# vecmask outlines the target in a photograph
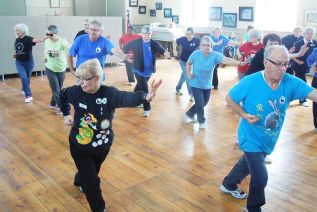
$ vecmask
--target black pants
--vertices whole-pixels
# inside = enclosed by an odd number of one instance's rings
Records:
[[[134,92],[141,91],[146,92],[144,93],[148,93],[149,92],[148,88],[148,84],[147,84],[150,77],[146,77],[140,76],[136,74],[135,76],[137,80],[137,83],[134,89]],[[150,102],[145,101],[143,104],[144,111],[149,111],[151,108]]]
[[[134,72],[133,74],[132,65],[130,62],[124,61],[126,67],[126,71],[128,79],[129,84],[130,83],[134,83],[135,81]]]
[[[101,190],[100,185],[100,180],[98,176],[101,166],[103,162],[106,158],[110,150],[111,145],[105,148],[100,147],[95,150],[91,151],[86,151],[84,152],[78,149],[74,144],[70,143],[70,152],[78,170],[76,174],[74,184],[77,186],[81,186],[91,209],[94,212],[101,212],[106,208],[104,199],[103,199]]]
[[[219,65],[218,63],[214,68],[213,76],[212,85],[216,90],[218,87],[218,72],[217,74]]]
[[[317,103],[315,102],[313,102],[313,116],[314,126],[317,130]],[[313,79],[311,85],[313,88],[317,88],[317,77],[313,77]]]
[[[307,72],[303,71],[294,70],[295,76],[301,79],[305,82],[307,82],[306,77],[306,73]],[[308,101],[305,99],[300,99],[299,102],[302,103]]]

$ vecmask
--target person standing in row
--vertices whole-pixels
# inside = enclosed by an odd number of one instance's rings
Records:
[[[193,52],[189,57],[186,65],[188,77],[191,79],[189,83],[192,89],[192,92],[194,97],[195,103],[186,113],[185,117],[187,122],[196,122],[194,117],[196,114],[199,124],[199,128],[202,129],[206,128],[205,121],[204,112],[204,108],[209,101],[210,96],[211,92],[212,82],[214,67],[219,64],[238,65],[240,64],[240,62],[231,58],[226,57],[222,54],[218,52],[211,50],[212,46],[212,42],[210,36],[202,36],[200,43],[200,49]]]
[[[137,34],[135,34],[134,29],[134,28],[131,24],[127,29],[127,33],[123,35],[122,36],[119,40],[119,45],[122,51],[126,45],[132,41],[133,41],[142,37],[141,35]],[[135,77],[133,73],[132,66],[132,65],[130,62],[126,61],[124,61],[126,69],[127,76],[128,78],[128,82],[130,86],[134,85],[135,81]]]
[[[133,71],[137,80],[137,83],[134,89],[135,92],[140,91],[144,91],[142,92],[148,93],[148,85],[147,83],[151,76],[156,70],[156,55],[157,53],[169,58],[171,54],[163,48],[159,43],[151,39],[152,33],[152,28],[148,25],[144,25],[141,29],[142,38],[133,41],[127,44],[123,51],[126,53],[133,51],[134,58],[133,61]],[[144,117],[148,117],[150,112],[151,108],[150,102],[144,102],[143,105],[144,113]]]
[[[57,110],[57,114],[61,114],[60,110],[60,106],[59,95],[60,91],[63,87],[63,83],[65,78],[65,73],[67,65],[66,58],[66,54],[71,46],[66,39],[60,38],[57,34],[59,29],[54,25],[48,26],[46,35],[48,36],[44,44],[45,49],[44,52],[44,58],[45,68],[46,74],[48,78],[50,87],[52,92],[52,96],[50,102],[50,108]]]
[[[238,199],[243,199],[248,196],[247,200],[246,207],[249,212],[260,212],[262,207],[265,203],[265,189],[268,179],[268,175],[264,160],[265,156],[273,151],[279,136],[285,117],[287,109],[291,101],[307,97],[316,102],[317,100],[317,90],[309,86],[301,80],[291,75],[285,73],[289,63],[289,59],[288,50],[283,46],[275,45],[266,49],[264,56],[264,70],[245,77],[236,85],[230,90],[226,98],[227,103],[237,114],[241,116],[239,123],[238,135],[240,148],[243,152],[243,156],[234,166],[229,173],[223,180],[220,189],[223,192],[229,194]],[[238,188],[238,186],[249,173],[251,175],[248,195]]]
[[[100,179],[98,176],[101,166],[108,154],[112,145],[114,137],[114,133],[112,127],[112,122],[116,108],[130,107],[134,107],[142,103],[151,101],[155,96],[157,88],[161,85],[162,81],[152,82],[149,93],[139,92],[130,92],[120,91],[115,88],[101,84],[102,73],[103,71],[99,61],[96,59],[92,59],[86,61],[77,68],[76,75],[81,84],[62,89],[60,98],[61,102],[61,111],[63,112],[65,124],[71,128],[69,139],[70,152],[78,171],[75,176],[74,185],[79,187],[84,193],[91,209],[94,212],[101,212],[106,210],[105,202],[102,196],[100,185]],[[74,111],[73,119],[70,114],[70,103],[73,107]]]
[[[79,31],[76,35],[74,39],[75,40],[78,36],[86,34],[90,33],[89,32],[89,19],[84,19],[83,22],[83,30]]]
[[[34,61],[32,51],[33,46],[34,46],[39,42],[44,42],[47,37],[42,38],[38,39],[29,36],[29,33],[28,26],[22,23],[20,24],[15,25],[14,30],[16,34],[16,39],[14,45],[15,52],[14,52],[12,57],[16,59],[15,64],[18,72],[21,79],[22,85],[22,92],[25,96],[25,103],[29,103],[33,101],[32,93],[31,92],[30,85],[31,77],[34,66]]]

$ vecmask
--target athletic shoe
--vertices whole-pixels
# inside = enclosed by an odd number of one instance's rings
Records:
[[[143,108],[143,104],[141,104],[136,107],[140,108]]]
[[[58,115],[63,115],[63,113],[59,110],[55,113]]]
[[[193,117],[191,117],[186,114],[185,115],[185,122],[188,123],[197,123],[198,121]]]
[[[205,129],[206,128],[206,124],[204,123],[200,123],[199,126],[200,129]]]
[[[176,95],[183,95],[181,91],[178,89],[176,89]]]
[[[50,105],[49,107],[52,109],[59,110],[59,106],[57,105]]]
[[[31,103],[33,99],[32,96],[27,97],[25,99],[25,103]]]
[[[247,194],[238,188],[235,190],[229,190],[222,185],[221,184],[220,189],[221,191],[227,194],[231,194],[234,197],[238,199],[245,199],[247,196]]]
[[[144,117],[148,117],[150,112],[149,109],[147,112],[145,109],[144,113]]]
[[[309,103],[306,101],[299,104],[304,107],[309,107]]]
[[[129,82],[130,87],[131,86],[134,86],[135,84],[135,82]]]
[[[194,97],[192,95],[190,98],[190,102],[194,102]]]
[[[272,163],[272,159],[268,156],[270,155],[266,155],[265,159],[264,157],[264,162],[270,164]]]

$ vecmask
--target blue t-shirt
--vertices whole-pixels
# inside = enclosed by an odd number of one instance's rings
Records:
[[[140,70],[135,69],[133,70],[137,75],[145,77],[150,77],[152,74],[154,69],[153,64],[153,55],[151,49],[150,42],[142,42],[143,48],[144,70],[142,73]]]
[[[185,62],[187,62],[188,59],[192,52],[199,48],[200,41],[201,40],[195,37],[190,41],[188,41],[187,37],[184,36],[179,38],[176,41],[177,45],[180,45],[182,48],[180,56],[180,59]]]
[[[73,58],[77,56],[76,68],[77,67],[89,59],[92,59],[97,58],[102,66],[103,68],[105,65],[106,55],[111,53],[111,51],[114,47],[114,45],[108,40],[105,37],[101,36],[95,41],[91,41],[88,34],[86,34],[80,36],[76,38],[73,44],[70,49],[70,54]]]
[[[215,44],[212,46],[212,50],[220,53],[223,53],[224,49],[228,44],[229,43],[229,39],[223,35],[221,35],[217,38],[216,38],[213,36],[211,36],[212,42],[214,43],[218,43],[219,41],[223,40],[221,45],[215,45]]]
[[[214,51],[211,51],[208,56],[205,56],[202,51],[203,50],[197,50],[192,53],[188,59],[188,61],[192,63],[193,71],[193,79],[190,79],[190,86],[193,87],[203,89],[211,89],[212,85],[212,81],[213,73],[215,65],[220,64],[224,57],[224,55]]]
[[[264,78],[263,71],[261,71],[245,77],[228,92],[233,101],[238,104],[241,102],[246,113],[258,116],[259,117],[259,121],[253,124],[248,123],[245,119],[241,118],[238,130],[238,135],[239,145],[242,150],[246,152],[263,152],[270,154],[273,150],[278,139],[289,104],[293,100],[306,98],[305,97],[314,89],[309,86],[303,81],[298,78],[288,74],[285,74],[277,90],[273,90],[269,87]]]

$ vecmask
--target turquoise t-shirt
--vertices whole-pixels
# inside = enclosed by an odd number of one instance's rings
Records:
[[[241,118],[238,131],[238,135],[239,145],[242,150],[246,152],[264,152],[269,155],[273,151],[281,130],[289,103],[294,100],[304,98],[314,89],[309,86],[303,81],[298,78],[288,74],[284,75],[277,90],[273,90],[269,87],[264,78],[263,71],[261,71],[245,77],[228,92],[233,101],[238,104],[241,102],[246,113],[258,116],[259,117],[259,121],[253,124],[248,123],[245,119]]]
[[[222,53],[224,52],[224,49],[228,44],[230,40],[225,36],[223,35],[221,35],[217,38],[216,38],[213,36],[211,36],[212,42],[215,43],[217,43],[222,40],[222,44],[218,45],[215,45],[215,44],[212,46],[212,50],[217,52]]]
[[[210,52],[208,56],[205,56],[202,51],[203,50],[195,50],[189,57],[188,61],[192,63],[193,71],[193,75],[194,75],[192,79],[190,79],[190,86],[196,88],[205,89],[211,89],[212,85],[212,81],[213,73],[215,65],[220,64],[224,57],[223,54],[213,51]]]

